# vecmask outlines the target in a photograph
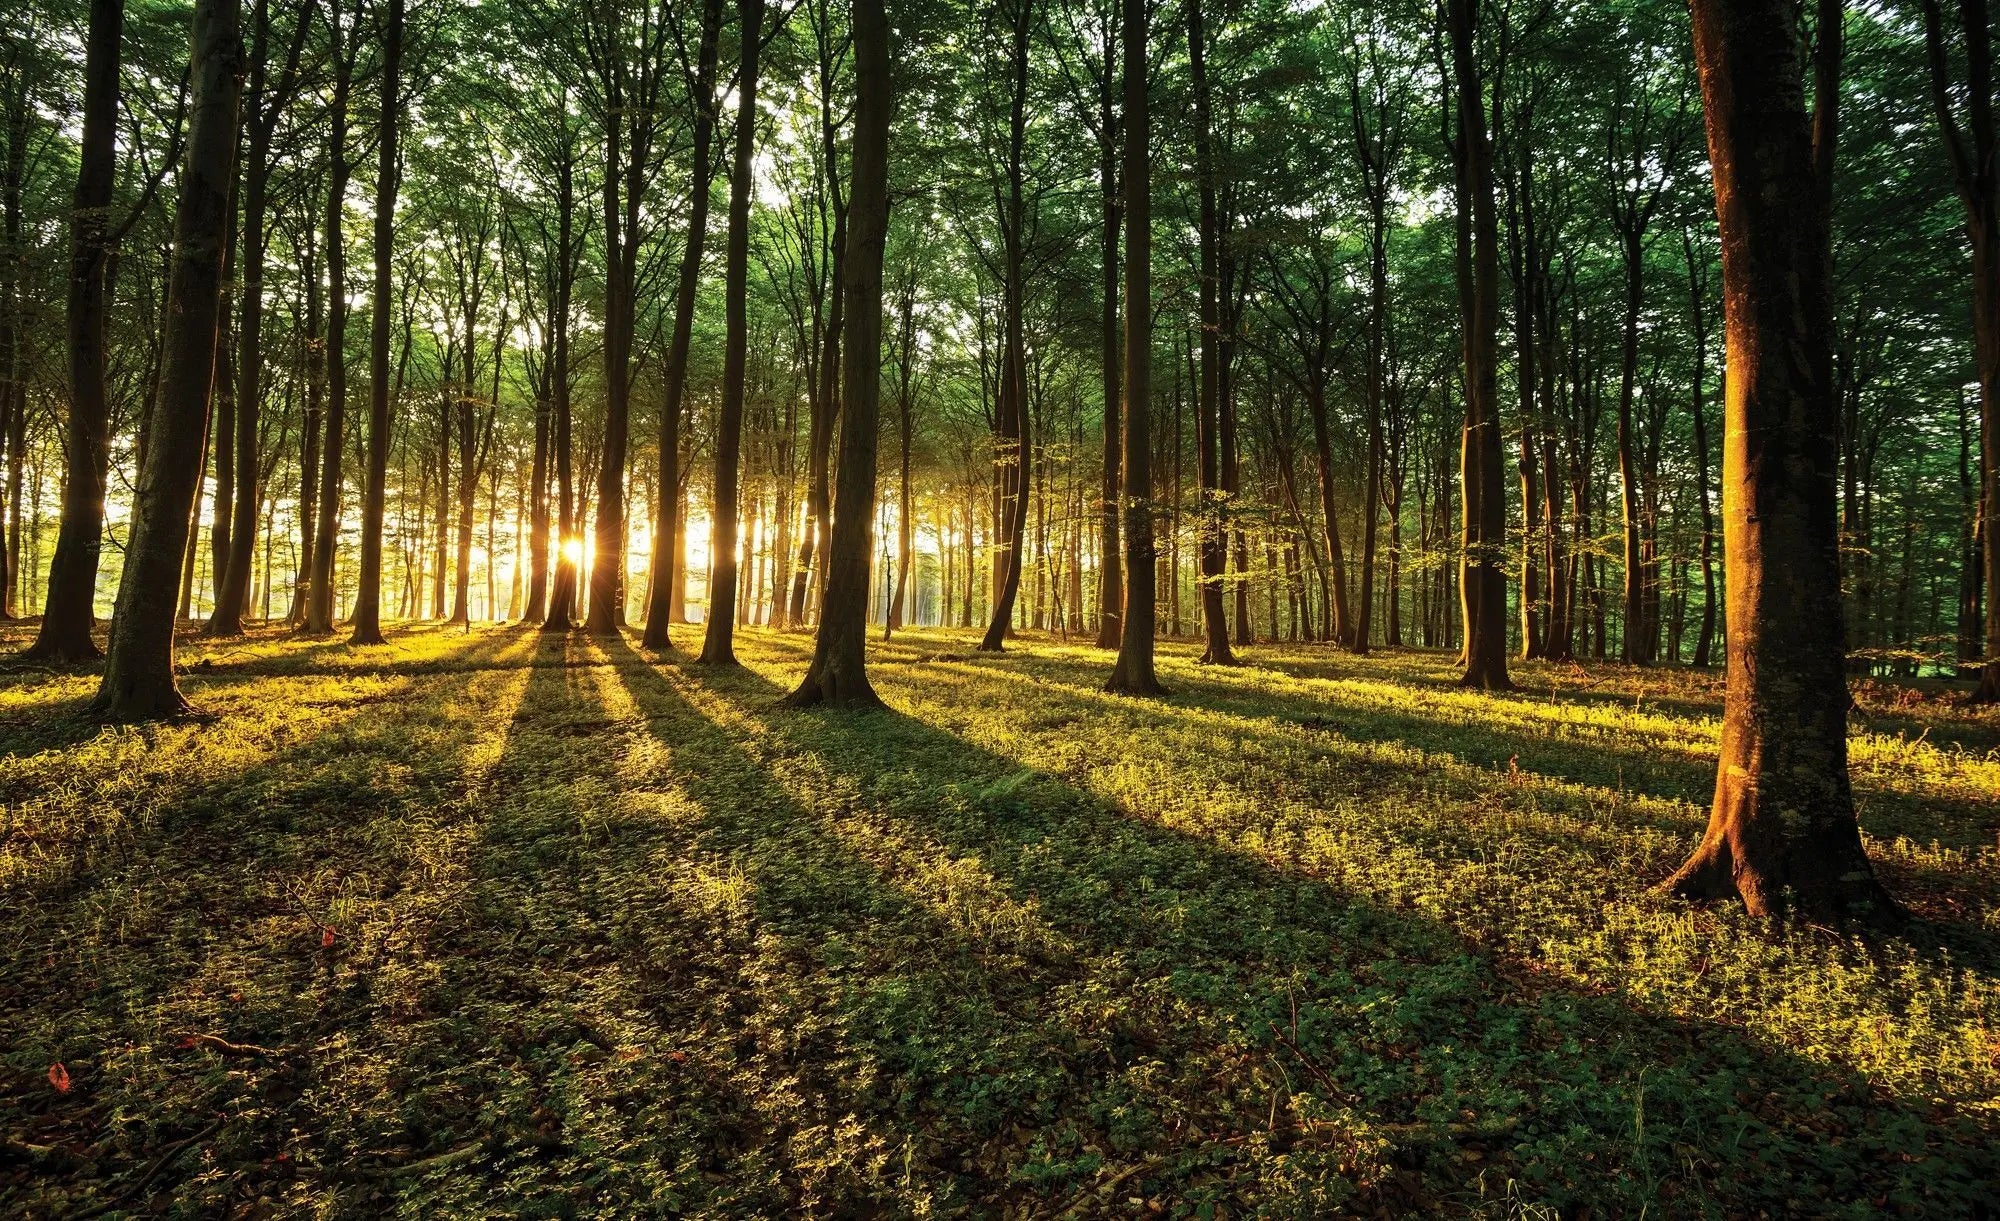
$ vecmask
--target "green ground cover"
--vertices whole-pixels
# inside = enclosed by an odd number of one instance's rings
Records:
[[[411,627],[375,650],[265,636],[183,651],[204,722],[102,730],[75,719],[94,676],[10,666],[0,688],[0,1213],[294,1216],[971,1215],[1969,1216],[1996,1201],[2000,1156],[2000,720],[1919,689],[1865,685],[1855,720],[1854,775],[1871,852],[1918,919],[1896,934],[1767,925],[1669,902],[1647,889],[1685,855],[1706,816],[1720,691],[1712,675],[1614,667],[1520,666],[1513,696],[1457,690],[1447,655],[1260,646],[1242,670],[1203,669],[1184,645],[1163,649],[1164,703],[1100,695],[1108,655],[1042,638],[982,656],[964,632],[910,632],[877,654],[873,673],[893,712],[861,717],[773,709],[808,657],[807,637],[744,632],[742,672],[714,672],[619,641]]]

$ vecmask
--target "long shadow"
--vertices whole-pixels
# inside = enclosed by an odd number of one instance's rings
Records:
[[[322,1134],[330,1126],[320,1098],[340,1070],[323,1068],[317,1058],[328,1039],[364,1046],[392,923],[363,934],[357,926],[381,914],[424,862],[413,859],[404,829],[450,801],[477,736],[477,724],[450,715],[467,694],[411,693],[409,699],[367,717],[358,708],[317,713],[280,736],[280,746],[165,795],[146,821],[119,829],[113,841],[74,868],[42,882],[11,885],[2,897],[14,937],[0,959],[0,1025],[10,1029],[10,1060],[66,1061],[76,1083],[64,1096],[16,1079],[11,1069],[0,1092],[0,1128],[17,1138],[69,1152],[71,1172],[24,1184],[0,1180],[0,1209],[21,1208],[30,1216],[94,1204],[142,1209],[164,1197],[189,1213],[225,1212],[228,1192],[239,1188],[201,1176],[190,1138],[258,1190],[282,1194],[292,1178],[299,1132]],[[253,727],[222,722],[192,732],[224,736],[219,760],[240,752]],[[332,945],[321,945],[321,926],[342,929]],[[439,697],[419,712],[418,694]]]
[[[904,1028],[855,982],[883,983],[907,1004],[951,1005],[971,1023],[1037,998],[1016,970],[977,971],[978,987],[945,992],[934,972],[965,981],[987,957],[1030,957],[1039,950],[1002,937],[996,950],[888,882],[763,771],[761,765],[622,644],[580,639],[543,641],[486,789],[492,795],[469,852],[464,896],[426,937],[426,956],[441,968],[416,1004],[418,1024],[450,1037],[448,1061],[433,1042],[391,1042],[376,1051],[403,1086],[408,1122],[364,1169],[399,1208],[467,1214],[568,1209],[770,1215],[864,1205],[890,1216],[909,1199],[880,1166],[891,1153],[913,1166],[956,1154],[927,1144],[924,1126],[899,1121],[898,1092],[915,1080],[980,1082],[980,1067],[949,1060],[945,1034]],[[397,1168],[452,1154],[476,1133],[474,1157],[439,1183],[392,1182]],[[879,1055],[892,1035],[904,1042],[896,1071]]]
[[[1246,691],[1232,681],[1181,673],[1173,676],[1179,703],[1335,735],[1351,741],[1393,742],[1451,756],[1477,766],[1504,771],[1515,769],[1567,782],[1594,786],[1610,794],[1630,793],[1669,798],[1704,808],[1714,786],[1713,762],[1705,759],[1678,758],[1672,753],[1618,745],[1610,737],[1536,738],[1529,729],[1496,731],[1469,720],[1437,720],[1330,692],[1309,702],[1294,702]],[[1875,834],[1964,848],[1988,845],[2000,823],[2000,803],[1921,796],[1882,788],[1861,775],[1854,781],[1865,827]],[[1030,658],[1013,671],[1061,681],[1076,694],[1095,692],[1094,676],[1077,661]],[[949,663],[994,672],[993,662],[955,658]],[[1657,824],[1664,830],[1686,830],[1677,820]]]
[[[1086,973],[1023,967],[1059,1020],[1051,1053],[1062,1071],[1018,1087],[1003,1079],[983,1095],[998,1127],[1032,1126],[1043,1138],[958,1183],[975,1206],[1006,1201],[1028,1184],[1051,1200],[1117,1164],[1133,1170],[1118,1191],[1197,1200],[1205,1192],[1273,1208],[1430,1210],[1474,1204],[1489,1166],[1546,1203],[1717,1215],[1820,1212],[1887,1194],[1944,1213],[1991,1201],[1999,1166],[1984,1131],[1870,1090],[1858,1074],[1758,1042],[1735,1028],[1643,1012],[1613,996],[1580,992],[1515,967],[1433,920],[1368,901],[1332,883],[1278,870],[1249,853],[1135,818],[1092,794],[908,717],[776,712],[768,705],[779,689],[757,676],[690,673],[728,733],[822,823],[923,842],[977,867],[1072,946]],[[630,658],[619,669],[642,705],[669,706],[679,688]],[[1511,1122],[1505,1136],[1460,1145],[1436,1137],[1452,1123]],[[957,1122],[963,1142],[985,1150],[981,1129]],[[1270,1065],[1287,1084],[1249,1086]],[[1099,1008],[1064,1005],[1077,995],[1099,997]],[[949,1106],[923,1116],[951,1126]]]
[[[1505,840],[1574,865],[1577,893],[1601,889],[1608,900],[1668,874],[1685,856],[1706,814],[1687,797],[1625,784],[1567,791],[1516,782],[1547,775],[1526,750],[1508,758],[1506,768],[1484,768],[1459,756],[1424,766],[1424,794],[1489,809],[1496,803],[1510,811]],[[923,673],[976,684],[1022,684],[1145,723],[1165,732],[1210,736],[1216,731],[1201,714],[1219,712],[1241,719],[1228,728],[1238,743],[1257,743],[1273,754],[1320,756],[1336,766],[1350,789],[1392,792],[1410,789],[1408,764],[1369,757],[1366,743],[1407,746],[1411,736],[1456,738],[1457,722],[1435,723],[1361,702],[1346,716],[1319,715],[1340,702],[1298,704],[1244,690],[1234,682],[1173,675],[1177,700],[1135,704],[1077,684],[1067,659],[1030,658],[1025,664],[1006,666],[955,658],[926,660]],[[2000,975],[2000,939],[1984,914],[2000,896],[1976,862],[1936,863],[1891,844],[1877,861],[1893,888],[1919,915],[1897,941],[1927,961]],[[1492,851],[1492,833],[1477,820],[1445,819],[1422,823],[1412,839],[1372,825],[1364,833],[1389,848],[1413,847],[1429,858],[1450,855],[1461,861],[1484,860]],[[1967,803],[1892,795],[1928,816],[1958,839],[1980,845],[1980,830],[1967,831],[1963,812],[1986,808]],[[1609,844],[1629,863],[1635,845],[1654,849],[1637,869],[1607,876],[1596,856]],[[1864,825],[1878,833],[1901,831],[1880,814],[1884,795],[1861,786]],[[1524,739],[1472,728],[1466,735],[1497,751]],[[1535,941],[1537,930],[1517,918],[1510,935]],[[1509,901],[1486,914],[1504,916],[1520,906]],[[1487,933],[1506,939],[1511,930],[1495,926]],[[1629,843],[1636,832],[1649,837],[1637,845]],[[968,689],[968,701],[989,698]],[[1385,722],[1402,732],[1380,733]],[[1532,765],[1514,770],[1526,756]]]

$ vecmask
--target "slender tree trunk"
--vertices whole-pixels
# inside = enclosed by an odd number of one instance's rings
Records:
[[[1980,481],[1982,564],[1984,579],[1984,647],[1975,699],[1984,702],[2000,702],[2000,530],[1992,526],[2000,516],[2000,164],[1992,108],[1993,74],[1990,17],[1985,0],[1970,0],[1960,6],[1966,63],[1966,122],[1962,131],[1954,113],[1938,0],[1923,0],[1933,100],[1966,214],[1972,257],[1972,309],[1981,413],[1981,448],[1985,459]]]
[[[324,220],[328,291],[323,350],[327,382],[327,397],[318,504],[308,586],[305,630],[311,634],[331,634],[335,620],[335,574],[342,510],[344,461],[346,445],[345,412],[347,396],[346,342],[348,311],[346,244],[344,224],[347,189],[353,166],[347,153],[348,103],[354,64],[341,18],[340,0],[331,0],[329,18],[332,81],[328,105],[329,189]]]
[[[557,271],[555,299],[551,309],[551,391],[553,403],[554,454],[558,499],[558,545],[556,574],[542,630],[567,633],[573,626],[582,546],[578,530],[574,474],[569,348],[571,307],[576,265],[576,239],[573,220],[575,161],[573,149],[565,149],[557,169]]]
[[[263,500],[259,446],[263,387],[263,281],[268,246],[267,221],[272,142],[277,120],[289,96],[298,43],[275,83],[268,79],[270,24],[269,0],[254,0],[250,51],[246,154],[242,174],[242,224],[238,256],[241,275],[236,349],[235,490],[226,568],[219,574],[217,604],[205,631],[211,637],[240,636],[252,579],[258,521]],[[298,15],[300,43],[311,13],[306,7]]]
[[[1876,880],[1859,836],[1849,783],[1835,472],[1836,409],[1831,382],[1830,216],[1812,181],[1813,156],[1794,19],[1796,4],[1783,0],[1693,0],[1693,31],[1704,99],[1722,242],[1725,316],[1730,363],[1724,450],[1724,544],[1728,569],[1727,692],[1714,806],[1701,845],[1665,886],[1690,899],[1739,895],[1754,916],[1778,912],[1889,914],[1896,907]]]
[[[91,635],[102,538],[106,479],[109,459],[109,408],[105,381],[106,273],[111,206],[115,181],[123,0],[91,0],[87,41],[79,169],[73,204],[67,314],[67,350],[71,392],[69,425],[65,435],[65,481],[58,538],[49,575],[43,620],[29,658],[80,662],[100,655]],[[10,460],[19,472],[21,419],[10,420]],[[11,515],[18,537],[20,508],[17,491]],[[22,400],[16,385],[7,386],[16,413]]]
[[[1006,195],[1000,218],[1004,250],[1002,297],[1003,333],[997,416],[1000,424],[999,513],[994,549],[996,589],[988,627],[978,649],[999,652],[1011,631],[1025,563],[1026,528],[1030,509],[1030,481],[1033,450],[1030,407],[1028,403],[1024,324],[1027,290],[1025,282],[1027,115],[1032,0],[1012,0],[1011,93]]]
[[[1194,93],[1194,136],[1198,200],[1200,369],[1197,423],[1198,445],[1198,474],[1201,502],[1198,521],[1201,598],[1205,646],[1201,661],[1219,665],[1235,665],[1226,613],[1225,588],[1228,542],[1226,493],[1222,485],[1220,347],[1218,289],[1218,252],[1220,223],[1217,212],[1210,95],[1205,67],[1206,43],[1201,0],[1188,0],[1186,11],[1190,69]]]
[[[380,601],[387,470],[391,432],[391,361],[392,265],[398,165],[397,143],[400,123],[400,66],[404,37],[404,0],[387,0],[382,33],[377,176],[374,227],[374,282],[370,358],[371,396],[358,582],[351,620],[353,644],[382,644]]]
[[[1100,347],[1103,403],[1102,460],[1098,580],[1099,619],[1097,647],[1117,649],[1122,639],[1123,583],[1119,530],[1121,353],[1119,339],[1119,238],[1123,209],[1118,192],[1117,141],[1118,136],[1115,104],[1117,39],[1110,22],[1106,23],[1099,108],[1100,158],[1100,184],[1103,195],[1103,222],[1100,263],[1102,280]]]
[[[131,721],[183,714],[190,708],[176,686],[173,667],[176,579],[187,543],[204,423],[214,385],[225,246],[230,225],[229,201],[242,86],[243,52],[236,0],[198,0],[191,39],[189,136],[175,220],[175,253],[170,283],[160,387],[137,491],[104,678],[90,711],[102,720]]]
[[[1699,549],[1703,597],[1703,608],[1691,664],[1705,669],[1712,664],[1718,594],[1713,559],[1714,529],[1713,510],[1709,492],[1709,444],[1706,419],[1705,386],[1709,332],[1705,281],[1695,276],[1696,251],[1690,242],[1685,248],[1690,272],[1692,317],[1695,336],[1695,370],[1690,408],[1692,418],[1697,498],[1701,534]]]
[[[747,275],[750,198],[753,186],[752,168],[757,122],[756,98],[764,0],[739,0],[742,54],[738,77],[738,110],[725,257],[725,367],[716,434],[711,539],[712,572],[701,662],[718,665],[738,665],[733,649],[738,553],[739,473],[747,355]],[[864,617],[866,580],[862,580]]]
[[[655,503],[653,561],[643,643],[646,648],[672,649],[673,591],[680,576],[679,526],[680,434],[689,353],[712,190],[712,147],[719,35],[723,14],[722,0],[705,0],[694,89],[694,113],[691,156],[693,169],[688,226],[678,276],[674,318],[664,369],[665,394],[661,411]]]

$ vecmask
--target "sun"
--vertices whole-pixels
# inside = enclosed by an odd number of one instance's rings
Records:
[[[561,549],[564,559],[573,566],[580,566],[583,558],[584,550],[584,544],[581,538],[573,537],[563,542]]]

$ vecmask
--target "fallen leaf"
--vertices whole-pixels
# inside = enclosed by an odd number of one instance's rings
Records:
[[[64,1064],[56,1061],[48,1070],[48,1079],[53,1088],[59,1093],[68,1093],[71,1088],[71,1078]]]

